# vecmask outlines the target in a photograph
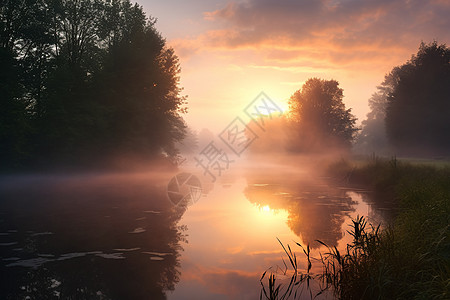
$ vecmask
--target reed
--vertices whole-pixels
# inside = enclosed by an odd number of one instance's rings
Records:
[[[279,291],[283,290],[283,294],[261,293],[261,299],[297,299],[300,291],[309,290],[310,299],[314,299],[326,291],[332,291],[337,299],[450,299],[450,168],[411,164],[395,159],[389,160],[374,159],[366,164],[359,163],[357,167],[339,162],[339,171],[351,171],[350,183],[363,183],[377,192],[396,201],[399,211],[394,221],[383,229],[368,223],[366,217],[358,217],[351,221],[349,233],[354,239],[343,251],[319,241],[327,249],[320,253],[318,258],[311,257],[309,247],[304,248],[298,243],[307,261],[307,270],[301,272],[298,268],[297,256],[290,247],[286,247],[279,241],[289,259],[289,272],[284,272],[292,277],[288,283],[280,279],[270,268],[261,278],[261,286],[267,286],[265,279],[269,278]],[[318,262],[323,270],[317,274],[311,274],[311,261]],[[320,288],[312,292],[310,285],[311,280],[319,283]]]
[[[316,241],[326,247],[327,252],[323,253],[319,253],[320,259],[311,257],[311,249],[309,245],[303,247],[300,243],[296,243],[301,249],[308,265],[303,273],[299,269],[296,252],[295,254],[289,245],[284,246],[282,242],[278,239],[278,241],[283,249],[290,263],[289,268],[284,261],[285,269],[282,274],[284,276],[291,273],[289,282],[277,280],[277,273],[270,268],[264,272],[260,280],[262,288],[261,287],[260,299],[296,299],[301,296],[304,292],[308,293],[311,299],[316,298],[328,290],[332,290],[337,297],[343,299],[347,299],[348,289],[353,290],[362,282],[350,282],[351,274],[355,275],[357,270],[361,270],[359,264],[368,257],[379,242],[379,226],[375,228],[370,224],[371,230],[366,230],[367,222],[364,217],[358,217],[352,221],[352,229],[348,231],[353,237],[353,242],[347,245],[346,253],[342,253],[335,247],[331,247],[319,240]],[[322,265],[322,272],[317,274],[311,272],[313,259]],[[313,293],[310,285],[313,280],[319,284],[319,289]],[[269,274],[266,283],[264,280],[267,274]]]

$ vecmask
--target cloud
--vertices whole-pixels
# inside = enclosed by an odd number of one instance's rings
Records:
[[[448,37],[447,29],[450,24],[449,17],[450,7],[427,1],[419,0],[412,1],[405,0],[387,1],[372,0],[368,1],[354,0],[340,1],[318,0],[252,0],[242,3],[231,2],[224,8],[204,14],[209,20],[226,21],[231,28],[228,31],[228,39],[223,40],[223,43],[234,46],[271,41],[275,42],[279,39],[296,43],[303,41],[322,39],[338,45],[347,45],[350,41],[352,45],[364,45],[380,42],[388,44],[394,42],[398,43],[399,39],[408,38],[409,33],[415,36],[434,34],[441,34]]]
[[[260,285],[259,280],[262,272],[249,272],[238,270],[230,270],[218,268],[206,268],[201,266],[197,266],[191,270],[183,270],[183,280],[196,281],[207,287],[209,291],[217,294],[226,295],[233,299],[239,298],[240,299],[252,299],[258,294]]]
[[[179,40],[178,44],[190,49],[190,54],[207,50],[233,50],[252,49],[264,54],[264,60],[279,63],[290,61],[304,62],[313,60],[327,65],[326,68],[346,66],[350,64],[371,65],[375,62],[383,61],[388,63],[401,60],[416,51],[421,41],[429,42],[435,39],[443,43],[450,39],[450,17],[450,6],[447,1],[399,0],[363,0],[250,0],[240,2],[230,2],[224,7],[217,10],[204,13],[205,19],[210,21],[212,27],[216,27],[193,39]]]

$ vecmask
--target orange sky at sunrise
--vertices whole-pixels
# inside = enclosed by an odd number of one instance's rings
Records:
[[[450,0],[425,1],[417,0],[370,1],[352,0],[248,0],[244,1],[202,0],[185,1],[175,0],[160,1],[138,0],[148,14],[158,18],[156,26],[181,59],[181,83],[188,98],[189,113],[184,116],[189,125],[195,129],[207,128],[215,132],[220,131],[237,116],[243,116],[242,110],[262,91],[286,110],[289,97],[309,78],[336,79],[344,90],[344,101],[361,122],[368,111],[367,101],[388,72],[395,66],[405,63],[417,50],[421,41],[428,43],[434,40],[447,44],[450,39]]]

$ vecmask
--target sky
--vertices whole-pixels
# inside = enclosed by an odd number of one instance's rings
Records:
[[[147,0],[137,0],[148,14],[157,18],[156,26],[180,59],[183,94],[188,96],[188,113],[183,117],[194,130],[206,128],[218,133],[237,116],[244,116],[243,109],[262,91],[282,108],[286,110],[289,97],[308,79],[314,77],[337,80],[344,91],[344,102],[358,118],[360,124],[369,110],[367,101],[393,67],[403,64],[416,53],[421,42],[429,43],[435,40],[448,45],[450,38],[450,0],[340,0],[246,0],[242,1],[212,0],[167,0],[163,1]]]

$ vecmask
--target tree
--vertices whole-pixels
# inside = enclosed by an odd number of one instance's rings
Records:
[[[357,130],[355,127],[356,118],[351,114],[351,109],[346,109],[343,100],[343,90],[338,86],[338,82],[334,80],[324,80],[316,78],[312,78],[305,83],[300,90],[296,91],[291,97],[289,101],[290,117],[298,133],[297,139],[292,146],[293,150],[300,151],[328,151],[332,147],[344,149],[349,149],[352,141]]]
[[[357,137],[356,142],[354,146],[354,150],[364,153],[372,153],[377,152],[386,154],[390,149],[386,133],[385,121],[389,95],[393,92],[393,89],[398,79],[399,68],[394,68],[387,76],[386,74],[384,81],[377,87],[377,91],[372,95],[368,102],[370,111],[366,116],[366,120],[362,121],[362,129],[360,133]]]
[[[427,154],[440,155],[448,155],[450,151],[450,140],[448,136],[450,129],[450,50],[445,44],[439,45],[435,41],[427,45],[421,42],[418,52],[405,64],[397,68],[391,73],[395,80],[391,80],[391,90],[387,96],[386,119],[386,130],[390,142],[398,153],[409,155],[423,155]]]
[[[11,168],[17,167],[20,163],[19,155],[23,158],[27,157],[25,142],[27,129],[29,124],[25,111],[26,105],[18,99],[22,93],[22,86],[19,82],[19,68],[11,52],[4,48],[0,48],[0,136],[0,166]]]
[[[146,16],[142,7],[127,0],[23,0],[17,1],[1,0],[0,15],[0,59],[2,63],[0,74],[1,111],[0,116],[0,167],[13,161],[23,165],[35,164],[39,162],[45,166],[49,163],[77,164],[112,160],[125,154],[130,158],[145,159],[161,155],[176,157],[175,142],[183,138],[185,131],[185,125],[181,115],[186,109],[179,82],[180,67],[178,59],[173,50],[167,46],[165,40],[155,28],[155,20]]]
[[[30,123],[31,115],[28,110],[32,103],[32,95],[36,95],[36,85],[39,81],[38,74],[41,55],[45,37],[38,29],[42,23],[42,14],[37,13],[42,7],[42,1],[22,0],[23,1],[1,0],[0,11],[0,125],[0,168],[15,168],[21,165],[31,155],[27,141],[31,130]],[[34,57],[33,68],[30,64]]]

